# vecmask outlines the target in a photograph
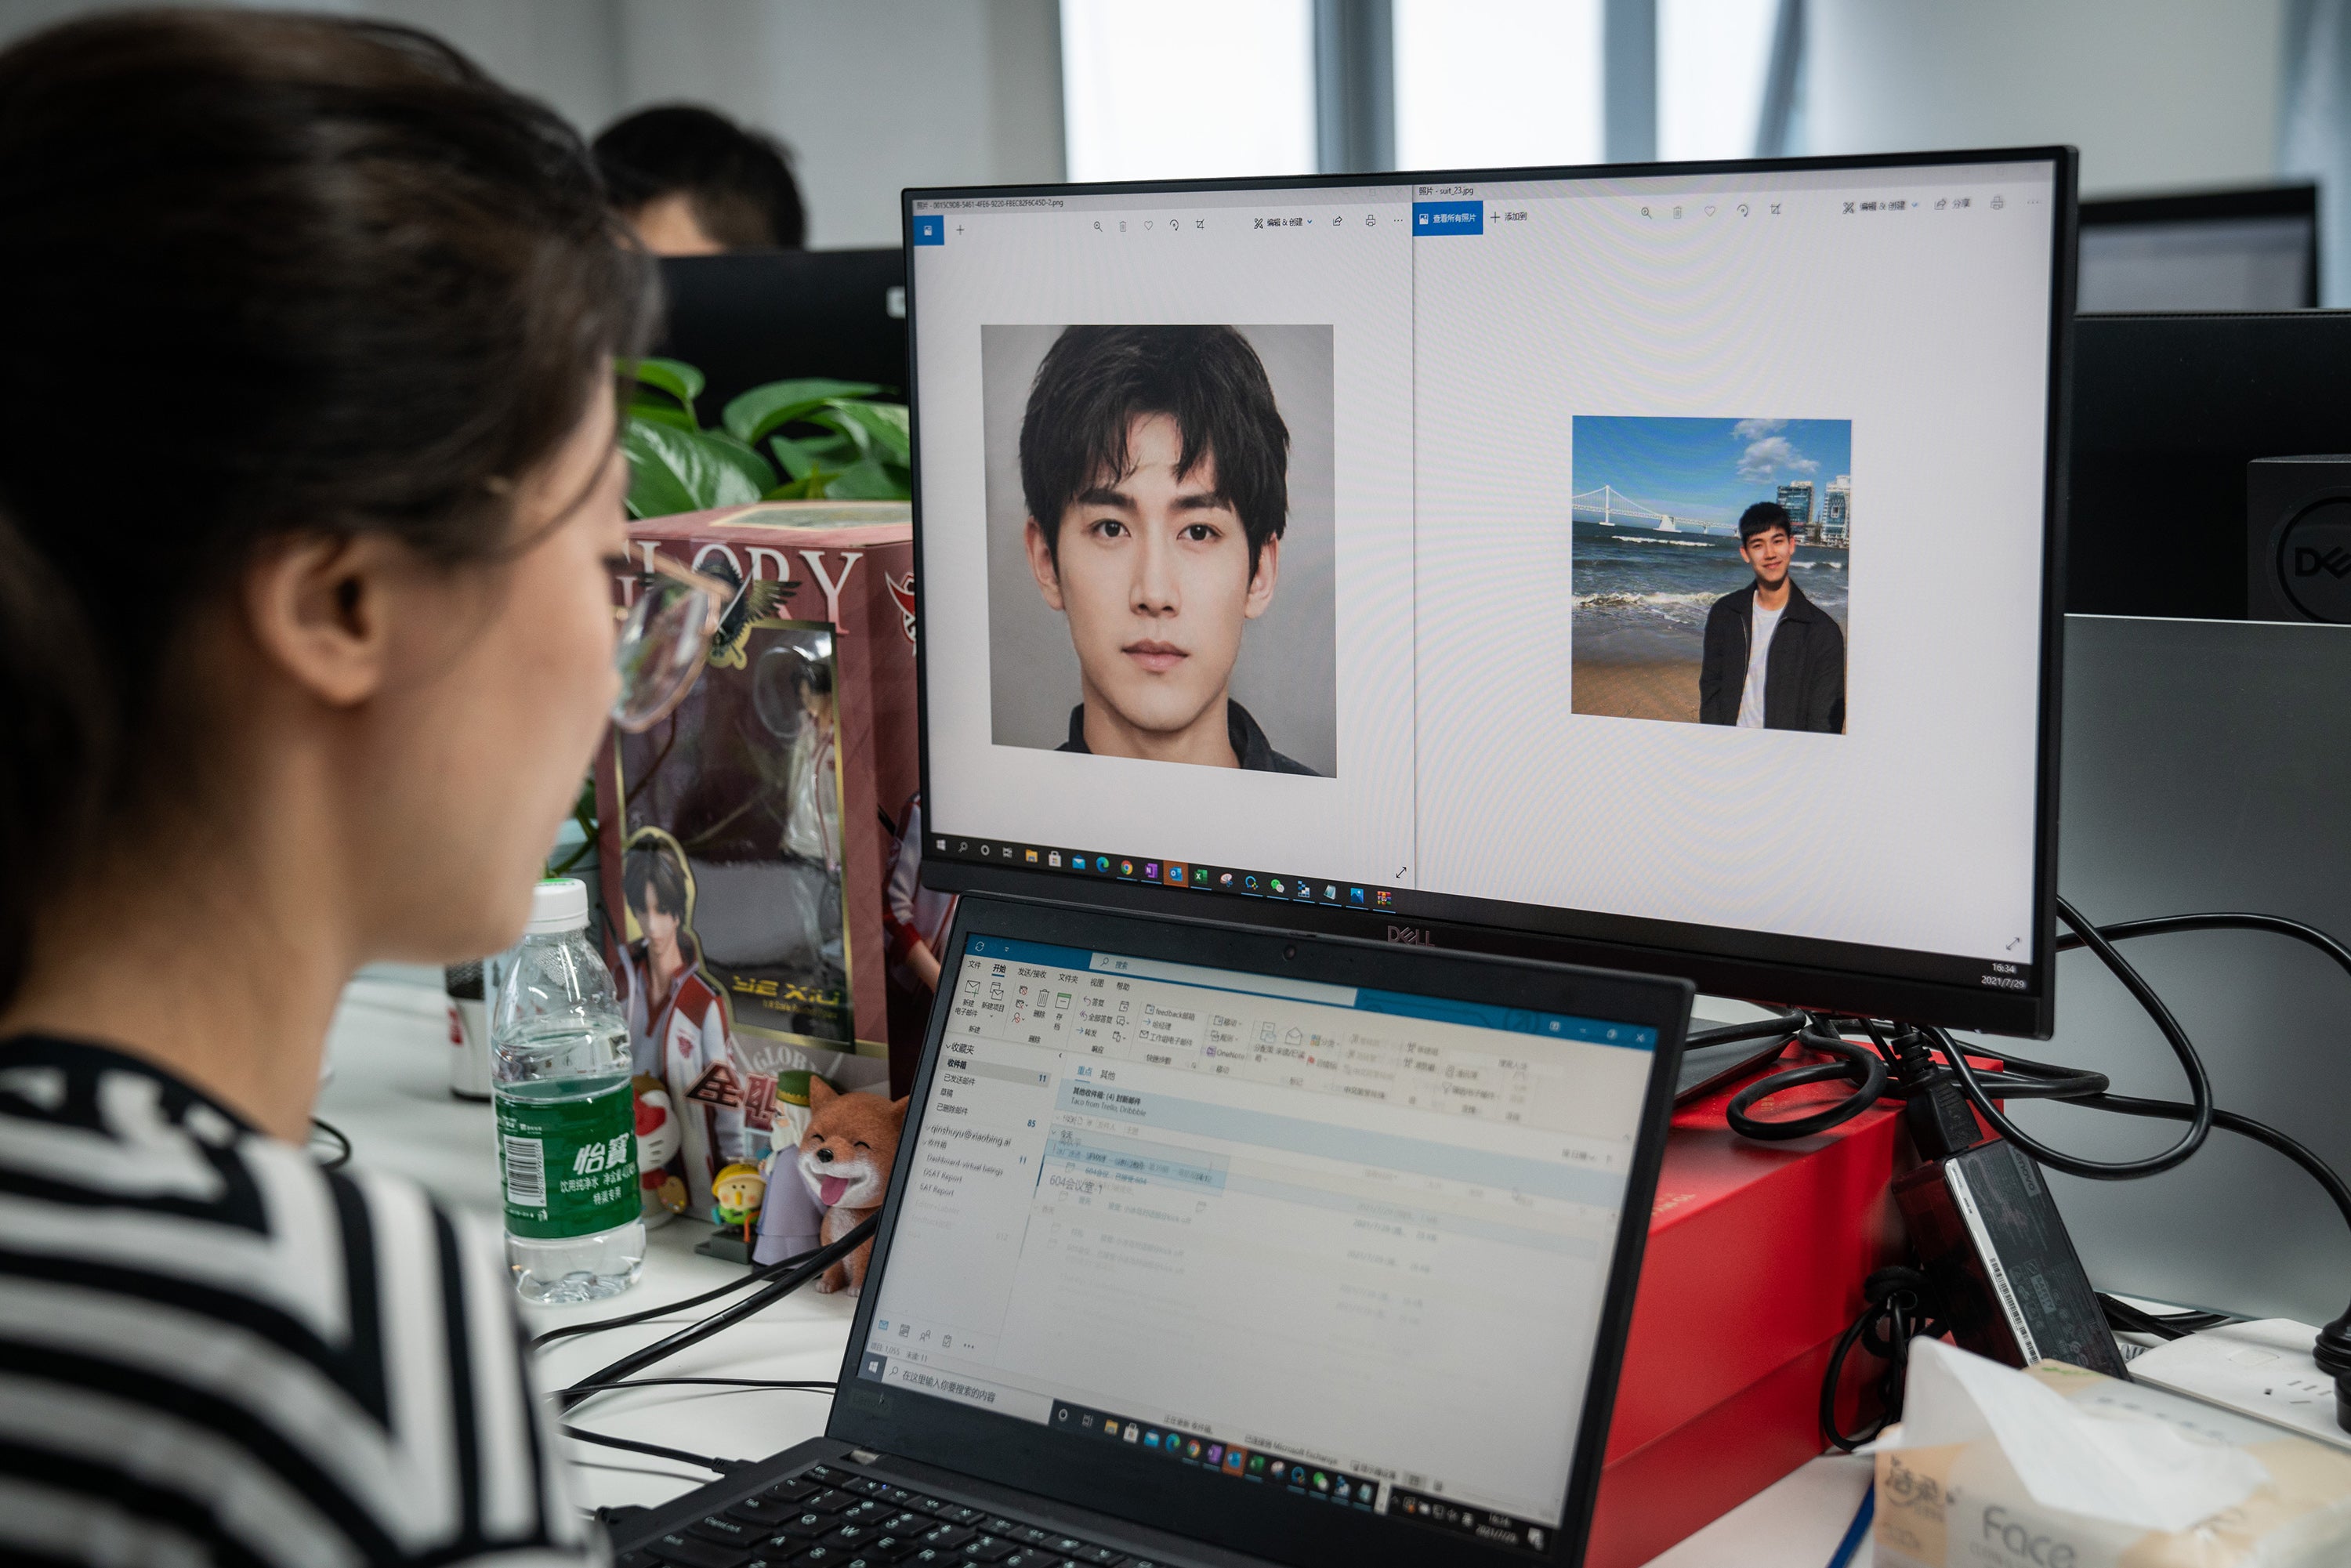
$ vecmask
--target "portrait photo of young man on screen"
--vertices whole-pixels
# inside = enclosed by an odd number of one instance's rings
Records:
[[[1788,509],[1775,502],[1757,502],[1739,518],[1740,554],[1753,572],[1752,582],[1715,601],[1706,621],[1700,683],[1700,723],[1738,727],[1842,734],[1844,727],[1845,640],[1837,622],[1813,604],[1792,577],[1798,542]]]
[[[1070,712],[1064,752],[1306,775],[1317,770],[1283,755],[1230,691],[1244,630],[1274,604],[1289,516],[1290,436],[1259,352],[1231,326],[1072,326],[1060,334],[1037,368],[1019,431],[1019,459],[1027,562],[1044,603],[1062,617],[1077,658],[1081,698]]]

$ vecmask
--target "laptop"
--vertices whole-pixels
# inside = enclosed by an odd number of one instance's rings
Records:
[[[961,904],[826,1433],[618,1527],[622,1564],[994,1564],[998,1567],[1580,1563],[1588,1531],[1693,990],[1685,981],[1202,921],[971,895]]]

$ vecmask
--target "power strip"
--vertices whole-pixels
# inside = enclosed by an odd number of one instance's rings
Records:
[[[2351,1434],[2336,1424],[2334,1380],[2317,1368],[2312,1354],[2316,1329],[2291,1320],[2271,1319],[2225,1324],[2167,1343],[2129,1360],[2129,1377],[2275,1425],[2342,1448],[2351,1449]]]

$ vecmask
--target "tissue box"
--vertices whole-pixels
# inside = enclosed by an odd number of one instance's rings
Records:
[[[2313,1568],[2351,1562],[2351,1455],[2273,1427],[2149,1387],[2047,1360],[2022,1374],[1937,1343],[1914,1347],[1903,1427],[1876,1454],[1876,1563],[1879,1568],[1958,1568],[1996,1564],[2032,1568]]]

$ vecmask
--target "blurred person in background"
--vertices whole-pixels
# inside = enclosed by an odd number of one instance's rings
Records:
[[[615,205],[650,253],[663,256],[699,256],[749,249],[803,249],[807,220],[786,147],[773,138],[750,131],[712,110],[692,105],[667,105],[641,110],[616,121],[593,140],[593,152]]]

